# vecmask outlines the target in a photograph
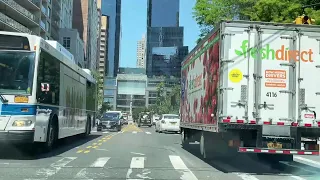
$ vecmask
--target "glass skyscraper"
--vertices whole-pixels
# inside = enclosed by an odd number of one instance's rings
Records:
[[[119,56],[120,48],[121,26],[121,0],[103,0],[102,3],[102,14],[108,16],[109,18],[109,27],[107,51],[106,68],[106,76],[109,77],[116,77],[119,66],[119,61],[120,57]]]
[[[150,27],[178,27],[179,25],[179,1],[181,0],[148,0],[147,13],[147,26]]]
[[[186,55],[188,54],[188,47],[183,45],[183,34],[184,28],[179,26],[179,0],[148,0],[147,15],[147,28],[146,67],[146,73],[148,77],[159,76],[171,76],[180,77],[181,63]]]

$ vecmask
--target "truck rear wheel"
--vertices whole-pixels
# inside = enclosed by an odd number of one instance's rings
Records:
[[[214,154],[214,150],[210,140],[210,133],[202,132],[201,131],[200,142],[200,153],[204,160],[205,159],[212,159]]]
[[[181,143],[183,147],[187,147],[189,144],[189,139],[187,133],[185,129],[182,129],[181,132]]]

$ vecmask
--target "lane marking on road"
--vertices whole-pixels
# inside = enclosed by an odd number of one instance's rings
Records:
[[[246,180],[259,180],[259,179],[252,175],[245,173],[232,173],[234,174],[241,178],[241,179]]]
[[[92,163],[90,167],[104,167],[104,166],[108,161],[110,158],[111,157],[102,157],[98,158],[93,164]]]
[[[316,161],[301,157],[295,157],[294,155],[294,159],[297,160],[299,160],[310,163],[317,166],[318,167],[320,167],[320,163]]]
[[[304,171],[311,172],[309,173],[317,174],[318,172],[310,170],[307,169],[293,164],[291,164],[288,162],[279,162],[288,166],[290,166],[296,168],[302,169]]]
[[[55,175],[57,173],[64,167],[69,163],[76,159],[78,157],[65,157],[53,163],[48,167],[46,168],[42,168],[37,171],[36,170],[36,175],[41,177],[42,178],[48,179],[51,176]]]
[[[146,154],[134,152],[130,152],[130,153],[138,155],[144,155]]]
[[[307,180],[303,178],[298,176],[291,175],[290,177],[291,177],[297,180]]]
[[[146,132],[146,134],[151,134],[151,132]]]
[[[137,134],[137,131],[134,131],[131,133],[136,134]]]
[[[106,149],[97,149],[95,150],[104,151],[109,151]]]
[[[80,170],[75,176],[76,179],[90,180],[94,180],[93,179],[89,179],[87,176],[87,170],[88,169],[84,168]]]
[[[135,168],[136,169],[140,169],[144,168],[145,157],[133,157],[131,161],[130,167],[131,169]]]
[[[97,141],[92,143],[92,145],[90,145],[85,148],[83,147],[84,148],[79,150],[75,153],[85,153],[85,154],[89,153],[91,148],[96,149],[100,148],[98,147],[101,146],[103,142],[107,142],[109,140],[114,136],[118,134],[117,133],[113,133],[106,136],[101,137],[103,138],[97,140]]]
[[[188,168],[180,157],[180,156],[171,155],[169,156],[171,164],[173,165],[174,169],[178,171],[181,175],[180,179],[183,180],[198,180],[196,176],[192,173],[192,171]]]
[[[103,134],[108,134],[110,132],[103,132]]]

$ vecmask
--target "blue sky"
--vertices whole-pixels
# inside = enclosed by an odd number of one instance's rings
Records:
[[[120,67],[136,67],[136,55],[137,41],[140,40],[143,34],[146,33],[146,28],[147,4],[147,0],[122,0],[122,10],[121,8],[122,17],[121,15],[122,34],[120,54]],[[197,40],[200,33],[199,28],[192,16],[192,8],[197,0],[180,0],[180,26],[184,26],[184,44],[189,47],[189,51],[193,49],[196,44],[196,40]]]

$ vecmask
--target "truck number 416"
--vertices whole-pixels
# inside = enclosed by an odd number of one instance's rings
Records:
[[[267,92],[266,95],[268,97],[277,97],[277,92]]]

